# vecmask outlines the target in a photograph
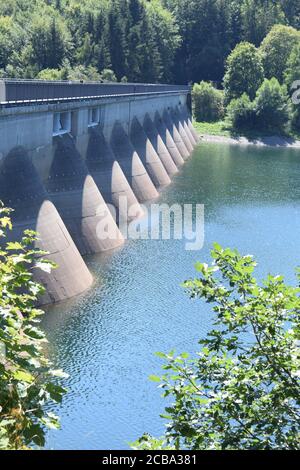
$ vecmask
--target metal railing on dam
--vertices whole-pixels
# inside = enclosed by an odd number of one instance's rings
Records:
[[[190,155],[198,139],[190,118],[190,88],[186,86],[139,84],[60,82],[52,82],[32,80],[0,80],[0,198],[6,206],[13,208],[13,232],[9,235],[12,240],[18,240],[25,229],[33,229],[39,233],[38,247],[49,253],[48,258],[59,266],[53,273],[36,272],[36,279],[46,287],[46,293],[40,304],[57,302],[79,294],[89,287],[94,280],[82,256],[115,249],[125,242],[119,226],[120,220],[129,222],[143,214],[141,203],[157,198],[161,189],[171,183],[171,179]],[[104,225],[111,236],[105,237],[99,229]]]
[[[38,104],[98,99],[110,97],[139,96],[166,94],[190,93],[190,87],[186,86],[161,84],[116,83],[104,83],[88,81],[53,81],[41,80],[19,79],[2,79],[0,82],[0,107],[6,107],[29,104]]]

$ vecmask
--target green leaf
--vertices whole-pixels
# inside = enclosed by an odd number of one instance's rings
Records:
[[[13,374],[13,378],[18,381],[25,382],[30,384],[31,383],[35,380],[33,376],[29,373],[25,371],[19,370]]]
[[[23,247],[21,243],[17,242],[8,242],[6,245],[6,249],[9,250],[23,250]]]
[[[160,377],[154,375],[150,375],[149,378],[150,381],[155,382],[161,382],[161,381]]]

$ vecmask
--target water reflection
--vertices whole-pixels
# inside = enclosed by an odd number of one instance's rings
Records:
[[[164,404],[155,385],[148,381],[147,375],[160,372],[160,361],[152,354],[158,350],[167,351],[175,347],[179,351],[195,351],[199,337],[205,334],[210,322],[210,309],[200,302],[189,301],[181,290],[180,283],[194,274],[193,265],[196,260],[209,260],[209,250],[214,240],[224,245],[238,248],[243,252],[255,254],[259,262],[259,274],[283,272],[289,280],[293,280],[293,268],[299,261],[299,237],[300,155],[298,151],[207,144],[201,146],[173,180],[173,184],[162,193],[160,201],[170,203],[205,203],[205,246],[201,252],[188,252],[184,250],[185,241],[131,241],[113,254],[89,258],[89,266],[96,278],[94,288],[79,298],[53,308],[47,312],[44,323],[50,341],[49,352],[57,364],[71,374],[68,382],[69,392],[59,412],[62,418],[62,431],[49,433],[47,448],[94,449],[127,448],[127,443],[146,431],[159,435],[164,428],[159,416]]]

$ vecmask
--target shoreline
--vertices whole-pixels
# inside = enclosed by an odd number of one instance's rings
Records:
[[[245,137],[241,136],[233,137],[220,136],[208,134],[199,134],[201,142],[210,143],[219,143],[235,145],[242,145],[247,146],[252,145],[264,147],[290,148],[300,149],[300,140],[296,140],[290,137],[270,136],[262,137],[254,139],[249,139]]]

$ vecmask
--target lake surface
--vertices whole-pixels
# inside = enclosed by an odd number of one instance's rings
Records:
[[[95,286],[83,296],[48,310],[43,323],[49,339],[49,353],[57,367],[63,368],[71,376],[66,382],[69,391],[60,407],[54,409],[61,417],[62,430],[48,433],[47,449],[128,449],[128,443],[146,432],[159,436],[163,431],[165,422],[159,417],[165,404],[156,385],[148,380],[149,374],[160,374],[161,361],[153,354],[157,351],[167,352],[173,349],[191,352],[196,350],[198,340],[205,335],[211,321],[211,309],[200,301],[190,301],[179,284],[194,275],[194,263],[199,260],[209,262],[209,252],[214,241],[238,249],[244,254],[254,254],[259,263],[257,274],[260,278],[269,273],[285,275],[287,280],[294,283],[294,268],[300,264],[299,240],[300,236],[300,152],[293,149],[281,149],[233,146],[218,144],[201,144],[170,185],[161,195],[159,202],[205,204],[205,243],[202,251],[185,251],[185,241],[176,240],[144,241],[128,241],[122,249],[108,255],[89,258],[88,264],[95,277]]]

